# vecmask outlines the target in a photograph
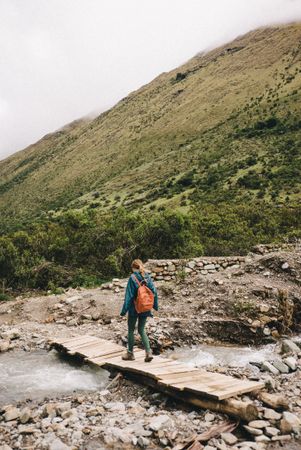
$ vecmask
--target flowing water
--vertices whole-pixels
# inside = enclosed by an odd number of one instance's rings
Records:
[[[42,351],[26,352],[22,351],[0,354],[0,405],[27,399],[39,399],[82,391],[89,392],[101,390],[108,382],[108,372],[99,368],[93,368],[85,364],[81,365],[73,360],[65,358],[55,351],[48,352]],[[250,361],[259,363],[277,357],[276,344],[271,344],[260,347],[244,347],[201,345],[179,349],[165,353],[164,356],[178,360],[194,367],[223,366],[228,367],[250,367]]]
[[[178,360],[194,367],[215,366],[238,367],[244,367],[250,364],[250,362],[255,362],[259,363],[266,360],[270,360],[276,357],[276,344],[271,344],[260,347],[244,347],[222,346],[205,345],[201,345],[190,347],[185,347],[168,353],[168,357]]]
[[[0,405],[6,404],[15,401],[19,401],[27,399],[41,399],[48,397],[80,391],[90,392],[103,389],[108,382],[108,372],[102,369],[94,368],[87,365],[81,365],[71,360],[65,359],[55,351],[48,352],[44,351],[27,352],[19,351],[0,355]]]

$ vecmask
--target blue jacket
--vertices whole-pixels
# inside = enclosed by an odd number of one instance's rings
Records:
[[[128,312],[129,316],[138,317],[136,316],[147,317],[152,316],[151,310],[146,312],[138,314],[135,308],[134,301],[137,297],[138,285],[134,279],[132,274],[128,281],[125,296],[124,303],[120,315],[123,316]],[[158,298],[157,291],[155,287],[149,274],[146,273],[144,278],[147,283],[147,285],[151,290],[154,294],[154,309],[158,312]],[[134,274],[137,278],[139,282],[143,280],[143,276],[140,273],[135,271]]]

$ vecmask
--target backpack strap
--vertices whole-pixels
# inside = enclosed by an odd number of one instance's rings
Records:
[[[141,285],[141,281],[140,283],[138,279],[133,273],[132,277],[137,283],[140,288]]]

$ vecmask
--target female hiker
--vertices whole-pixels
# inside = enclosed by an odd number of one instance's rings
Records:
[[[126,354],[123,355],[122,359],[127,360],[133,360],[135,359],[133,351],[134,343],[134,332],[137,321],[138,321],[138,332],[140,335],[146,353],[145,362],[150,362],[153,358],[148,337],[145,331],[145,327],[147,318],[152,316],[151,310],[152,306],[158,312],[158,298],[157,291],[151,279],[150,275],[146,273],[142,261],[139,259],[135,259],[132,263],[132,269],[133,273],[129,278],[126,290],[124,302],[120,315],[125,316],[128,312],[128,348]],[[151,291],[147,290],[152,298],[150,309],[145,312],[137,312],[135,302],[137,298],[138,290],[140,286],[147,286]]]

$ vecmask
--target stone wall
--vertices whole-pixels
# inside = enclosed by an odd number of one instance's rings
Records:
[[[301,240],[299,239],[293,243],[289,243],[269,244],[261,244],[257,245],[252,248],[252,252],[258,254],[262,255],[273,252],[288,251],[300,251],[301,249]]]
[[[155,280],[162,280],[169,281],[179,277],[187,275],[187,274],[192,275],[200,274],[205,275],[228,269],[231,267],[233,269],[237,269],[245,265],[247,257],[232,257],[203,257],[184,260],[174,259],[162,260],[148,260],[145,265],[147,270],[151,272],[152,276]]]

